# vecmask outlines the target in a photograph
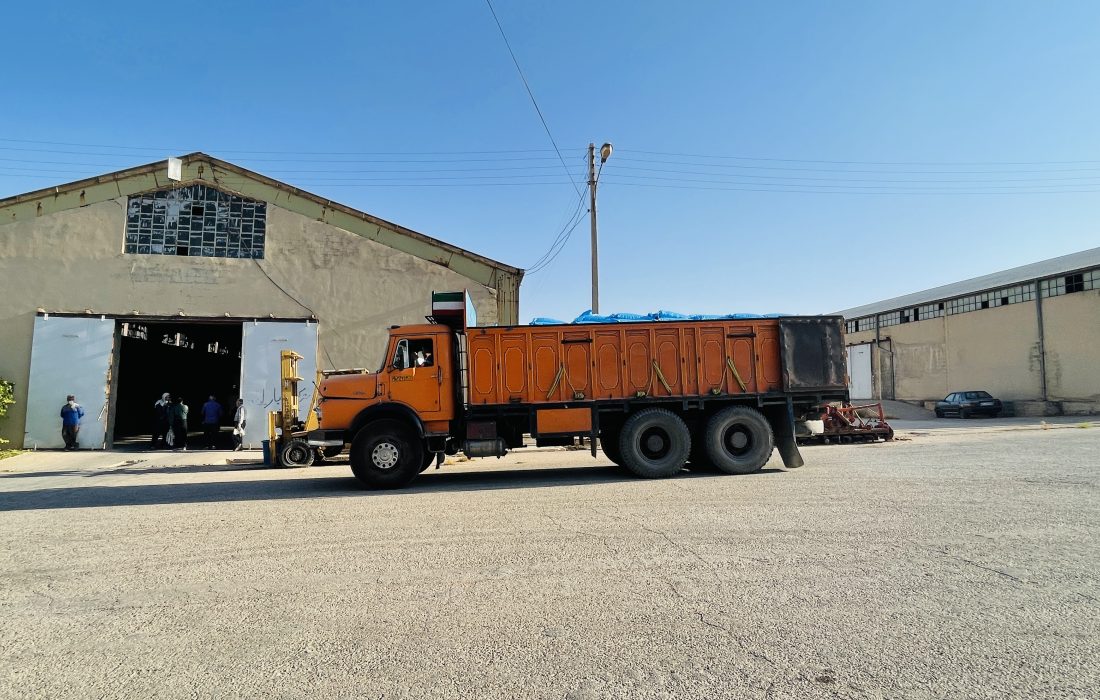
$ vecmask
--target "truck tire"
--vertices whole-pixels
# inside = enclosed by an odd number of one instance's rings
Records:
[[[422,464],[419,470],[419,474],[429,469],[431,465],[435,462],[436,457],[436,453],[424,450],[424,456],[422,460]]]
[[[309,445],[306,441],[298,439],[292,439],[280,448],[278,458],[279,464],[289,467],[306,467],[311,466],[314,462],[315,455],[314,448]]]
[[[353,473],[360,482],[371,488],[400,488],[409,484],[418,474],[423,463],[423,446],[410,428],[400,422],[391,420],[379,420],[363,427],[355,436],[350,451],[350,462]]]
[[[768,420],[756,409],[738,406],[724,409],[708,420],[704,435],[706,455],[717,469],[728,474],[746,474],[758,471],[766,464],[774,449],[774,437]]]
[[[619,439],[619,450],[624,464],[634,475],[644,478],[660,478],[673,476],[682,469],[690,452],[691,440],[688,427],[680,417],[665,409],[649,408],[630,416],[624,424]]]
[[[599,441],[601,450],[607,459],[617,466],[622,468],[623,464],[622,455],[619,448],[620,431],[608,430],[601,430]]]
[[[692,442],[686,467],[694,472],[701,473],[714,473],[716,470],[710,460],[706,453],[705,444],[705,436],[697,431],[692,431]]]

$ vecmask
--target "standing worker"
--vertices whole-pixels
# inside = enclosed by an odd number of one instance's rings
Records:
[[[173,442],[176,451],[186,451],[186,445],[188,430],[188,417],[189,407],[185,404],[182,396],[178,396],[175,400],[170,412],[173,435]]]
[[[153,432],[151,442],[151,449],[156,449],[165,446],[167,442],[166,438],[171,429],[170,420],[171,401],[169,393],[164,393],[160,399],[154,405],[154,419]]]
[[[74,395],[68,395],[66,402],[61,409],[60,416],[62,419],[62,434],[66,450],[79,450],[78,439],[81,419],[84,415],[83,409],[76,401]]]
[[[202,407],[202,420],[204,435],[205,445],[207,449],[215,449],[220,428],[220,422],[224,412],[222,406],[216,400],[215,395],[210,395],[207,402]]]
[[[239,398],[236,403],[236,409],[234,417],[234,426],[233,430],[234,442],[234,451],[241,451],[243,448],[243,438],[246,425],[246,411],[243,399]]]

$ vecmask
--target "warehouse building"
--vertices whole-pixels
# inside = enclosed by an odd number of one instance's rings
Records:
[[[1017,416],[1100,413],[1100,247],[839,312],[846,319],[850,388],[853,399],[874,398],[929,403],[961,390],[985,390],[1010,403]]]
[[[0,423],[0,436],[26,448],[62,446],[59,412],[67,394],[74,394],[86,411],[80,438],[82,447],[107,447],[151,431],[153,403],[165,392],[184,396],[194,415],[211,392],[227,407],[242,396],[250,416],[245,442],[255,446],[266,437],[266,412],[277,408],[279,351],[287,347],[303,355],[300,374],[311,381],[316,368],[380,367],[388,325],[422,322],[430,307],[431,291],[468,289],[480,324],[516,324],[522,271],[209,156],[197,153],[0,200],[0,349],[0,378],[14,382],[17,402]],[[313,381],[303,382],[303,411],[308,405]]]

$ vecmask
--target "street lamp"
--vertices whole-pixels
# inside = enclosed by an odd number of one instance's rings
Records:
[[[596,191],[599,173],[596,169],[595,162],[595,144],[590,143],[588,149],[589,171],[590,211],[591,229],[591,245],[592,253],[591,257],[592,273],[592,314],[598,314],[598,259],[597,226]],[[604,143],[599,149],[600,161],[600,173],[604,164],[612,154],[613,148],[610,143]]]

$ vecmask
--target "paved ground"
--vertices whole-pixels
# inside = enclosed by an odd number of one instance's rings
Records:
[[[430,471],[408,492],[372,493],[358,490],[345,465],[287,471],[225,465],[226,453],[148,454],[60,453],[27,455],[0,462],[0,697],[566,697],[570,698],[741,697],[1096,697],[1100,682],[1100,427],[1078,429],[1068,420],[1050,430],[1003,430],[1004,424],[905,431],[895,444],[805,447],[807,467],[787,472],[774,461],[763,473],[745,477],[684,475],[664,482],[623,478],[581,452],[530,452]]]

